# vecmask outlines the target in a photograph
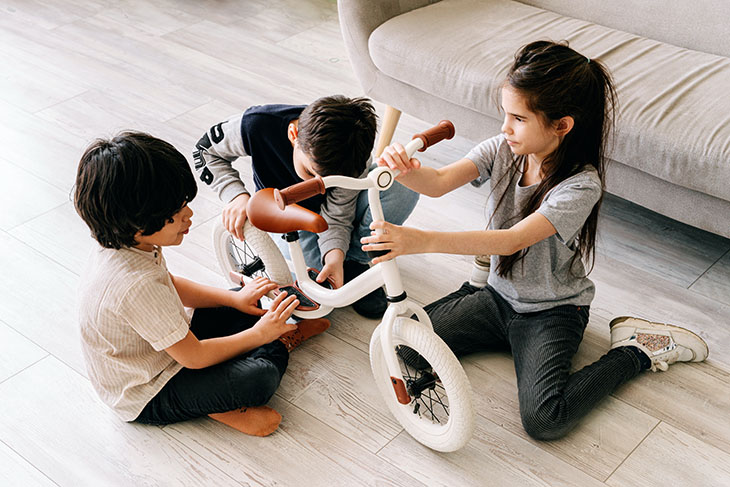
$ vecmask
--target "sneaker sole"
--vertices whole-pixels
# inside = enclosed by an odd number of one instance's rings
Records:
[[[613,319],[609,324],[610,331],[615,326],[630,320],[634,320],[642,323],[642,326],[636,328],[653,329],[662,329],[667,328],[671,331],[692,336],[702,344],[704,348],[704,358],[695,360],[694,358],[691,362],[703,362],[709,355],[709,348],[705,341],[700,336],[689,330],[675,325],[649,321],[641,318],[626,316],[622,316]]]

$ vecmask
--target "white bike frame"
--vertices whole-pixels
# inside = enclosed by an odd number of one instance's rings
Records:
[[[393,345],[392,328],[396,318],[402,316],[409,317],[415,314],[419,322],[432,329],[431,321],[423,308],[406,297],[400,273],[395,258],[375,265],[351,281],[336,289],[328,289],[311,279],[308,274],[304,256],[298,240],[288,242],[290,253],[299,288],[321,306],[317,311],[301,313],[309,316],[315,312],[319,317],[329,313],[331,309],[343,307],[353,303],[384,284],[389,304],[379,327],[385,360],[391,377],[399,379],[402,375]],[[387,167],[377,167],[369,173],[367,177],[361,179],[342,176],[328,176],[322,178],[325,188],[336,187],[368,191],[368,201],[373,221],[383,221],[384,217],[379,193],[391,187],[398,173]],[[415,138],[404,147],[409,158],[425,144],[420,138]],[[380,229],[375,232],[380,235]]]

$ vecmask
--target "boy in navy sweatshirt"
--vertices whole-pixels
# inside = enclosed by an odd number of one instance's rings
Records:
[[[372,167],[369,163],[375,137],[377,117],[370,101],[365,98],[350,98],[336,95],[321,98],[308,105],[270,105],[254,106],[211,127],[198,141],[194,155],[196,171],[201,180],[212,188],[226,205],[223,211],[223,222],[228,231],[239,239],[243,239],[243,225],[247,217],[246,207],[250,194],[232,164],[238,157],[250,156],[256,190],[268,187],[281,189],[316,176],[340,175],[364,178]],[[361,250],[360,238],[370,235],[371,216],[365,191],[332,188],[324,195],[319,195],[299,203],[304,207],[321,214],[330,227],[319,235],[300,231],[300,241],[308,267],[322,268],[317,279],[320,283],[330,277],[338,287],[366,271],[371,257]],[[419,195],[396,182],[388,191],[380,194],[386,221],[401,225],[412,212]],[[353,304],[353,309],[367,318],[381,318],[387,306],[384,291],[380,288]]]

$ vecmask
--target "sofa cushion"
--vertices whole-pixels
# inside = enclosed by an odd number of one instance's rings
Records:
[[[730,194],[730,59],[677,47],[508,0],[445,0],[398,16],[377,27],[368,41],[373,63],[385,74],[457,105],[477,110],[496,119],[502,118],[497,104],[500,86],[518,48],[537,39],[568,40],[571,46],[588,57],[600,59],[609,67],[616,81],[620,112],[612,158],[661,179],[727,200]]]

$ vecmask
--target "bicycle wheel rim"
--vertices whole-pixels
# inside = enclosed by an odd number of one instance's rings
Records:
[[[413,394],[412,384],[424,377],[422,368],[405,363],[402,356],[398,356],[398,361],[403,373],[402,378],[410,395],[410,403],[405,405],[398,402],[390,382],[390,376],[383,356],[382,345],[379,335],[380,328],[376,329],[371,340],[371,358],[373,371],[376,381],[389,409],[412,437],[430,448],[440,451],[454,451],[462,447],[471,436],[474,422],[474,413],[471,398],[471,389],[462,367],[442,340],[417,321],[399,317],[393,327],[393,344],[396,348],[406,346],[416,351],[429,365],[425,371],[435,377],[435,383],[429,377],[416,388],[417,394]]]

